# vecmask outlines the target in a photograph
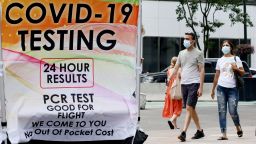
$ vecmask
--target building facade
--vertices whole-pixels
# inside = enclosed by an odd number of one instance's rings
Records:
[[[177,20],[176,9],[180,2],[169,0],[142,0],[142,23],[145,30],[145,34],[143,36],[143,58],[144,56],[143,72],[157,72],[162,70],[168,66],[170,62],[171,57],[178,55],[179,51],[183,49],[182,45],[183,41],[183,37],[185,32],[193,32],[188,26],[187,28],[184,20],[179,22]],[[220,21],[226,23],[218,29],[214,33],[210,33],[210,46],[207,55],[208,58],[218,58],[222,56],[220,45],[222,41],[227,39],[232,41],[236,45],[243,43],[244,35],[244,26],[242,23],[238,23],[232,26],[230,21],[228,18],[228,13],[221,12],[217,12],[216,16]],[[256,48],[256,5],[247,5],[247,12],[250,16],[252,22],[255,26],[247,28],[247,34],[248,42]],[[250,56],[248,60],[249,64],[252,68],[256,68],[256,52]],[[203,49],[203,36],[200,28],[195,29],[199,35],[199,42],[202,49]],[[198,19],[203,19],[199,12],[195,17]]]

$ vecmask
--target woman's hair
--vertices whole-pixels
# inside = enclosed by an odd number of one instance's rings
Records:
[[[175,65],[177,60],[177,57],[172,57],[171,62],[172,63]]]
[[[221,45],[221,49],[224,43],[228,43],[230,46],[231,50],[230,51],[233,56],[234,54],[235,47],[234,44],[229,40],[224,40]]]

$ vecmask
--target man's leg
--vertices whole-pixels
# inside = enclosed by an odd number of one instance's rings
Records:
[[[197,132],[195,134],[192,138],[193,139],[198,139],[204,137],[204,134],[202,129],[201,128],[199,118],[198,116],[195,107],[196,109],[197,100],[198,102],[198,97],[197,93],[199,86],[199,84],[192,84],[189,89],[188,101],[187,103],[189,112],[190,110],[191,117],[193,120],[197,128]]]
[[[189,111],[187,109],[186,113],[186,117],[185,118],[183,131],[181,133],[178,137],[178,140],[179,138],[182,142],[186,141],[186,132],[188,128],[189,124],[191,120],[191,115]],[[183,98],[183,106],[185,109],[186,105],[188,96],[188,89],[187,87],[189,86],[185,85],[181,85],[181,90]]]
[[[190,106],[187,105],[186,108],[186,115],[184,123],[183,131],[186,132],[190,124],[191,120],[191,113]]]
[[[186,110],[186,115],[184,124],[183,131],[184,131],[186,132],[190,124],[191,120],[191,117],[195,123],[196,127],[198,128],[196,129],[201,131],[202,129],[201,130],[199,119],[196,111],[192,106],[188,106],[187,104],[186,108],[187,112]]]
[[[200,126],[199,118],[196,111],[193,107],[190,107],[191,111],[191,116],[197,128],[197,130],[201,130],[200,131],[202,130]]]

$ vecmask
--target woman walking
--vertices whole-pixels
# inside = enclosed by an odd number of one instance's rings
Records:
[[[220,127],[222,135],[218,140],[228,140],[227,136],[226,119],[227,107],[228,105],[229,112],[236,128],[238,137],[242,137],[243,136],[243,132],[241,128],[239,117],[237,110],[238,105],[239,95],[236,81],[235,74],[237,74],[241,76],[244,75],[245,71],[244,71],[242,63],[239,57],[233,55],[234,46],[230,41],[226,40],[222,43],[222,51],[224,55],[219,59],[218,59],[216,67],[216,72],[213,84],[211,95],[212,99],[214,99],[215,95],[215,89],[217,85],[217,100],[218,104],[219,120]]]
[[[171,64],[167,72],[167,85],[165,101],[165,106],[163,112],[163,117],[168,118],[169,118],[168,123],[171,129],[178,129],[177,124],[176,122],[182,111],[182,99],[180,82],[179,77],[179,73],[171,79],[170,80],[170,75],[172,75],[177,59],[177,57],[173,57],[171,60]]]

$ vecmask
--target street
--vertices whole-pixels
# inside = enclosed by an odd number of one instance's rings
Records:
[[[197,111],[199,116],[200,122],[205,134],[204,138],[197,140],[192,140],[191,138],[196,131],[196,129],[193,121],[192,120],[189,128],[187,132],[187,138],[185,143],[196,144],[214,144],[218,143],[229,144],[252,144],[256,143],[256,101],[252,102],[239,102],[238,112],[239,112],[241,124],[244,134],[243,138],[238,138],[235,127],[229,113],[227,113],[227,135],[230,140],[224,141],[218,141],[217,139],[221,136],[218,119],[217,102],[203,101],[202,102],[198,102],[197,107]],[[141,117],[140,126],[149,136],[145,143],[146,144],[171,144],[182,143],[176,138],[180,134],[180,130],[170,130],[170,129],[167,123],[167,119],[163,119],[161,115],[162,114],[163,102],[147,102],[145,110],[141,110]],[[184,120],[185,112],[184,108],[182,114],[177,123],[178,127],[182,128]]]

